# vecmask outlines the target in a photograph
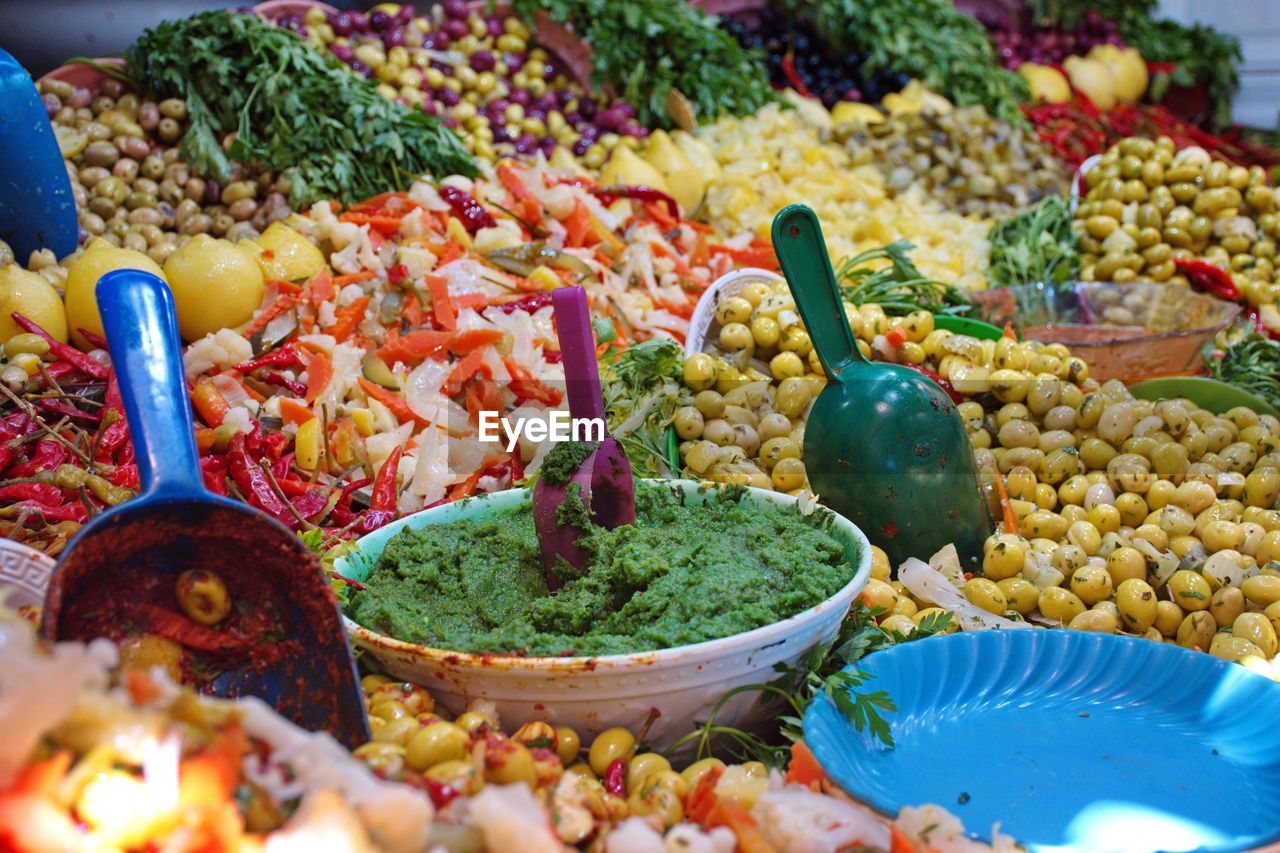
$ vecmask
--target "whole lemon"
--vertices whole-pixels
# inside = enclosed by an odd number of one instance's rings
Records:
[[[320,249],[300,232],[281,221],[273,222],[255,241],[242,241],[239,245],[254,254],[255,258],[265,278],[293,281],[309,279],[323,269],[326,263],[324,256]]]
[[[43,277],[16,264],[9,264],[0,268],[0,341],[4,341],[24,331],[12,319],[12,313],[19,313],[36,323],[60,342],[67,342],[67,323],[65,310],[60,296],[54,287]]]
[[[180,332],[186,341],[193,341],[224,328],[233,328],[247,322],[261,303],[265,290],[263,274],[259,267],[245,252],[229,241],[199,234],[168,256],[164,270],[175,299]]]
[[[95,289],[99,279],[107,272],[119,269],[138,269],[163,277],[162,269],[149,257],[137,251],[116,247],[104,240],[99,239],[90,244],[69,268],[65,292],[66,316],[66,325],[70,329],[72,341],[83,350],[92,349],[91,344],[76,330],[83,328],[98,335],[105,335],[97,304]]]

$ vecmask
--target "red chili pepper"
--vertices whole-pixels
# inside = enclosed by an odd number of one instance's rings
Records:
[[[80,327],[75,330],[93,347],[99,349],[108,349],[108,344],[105,338],[90,330]]]
[[[1235,302],[1240,301],[1241,293],[1229,274],[1211,262],[1198,259],[1175,258],[1174,263],[1176,268],[1189,278],[1191,284],[1220,298]]]
[[[229,442],[226,456],[231,477],[247,501],[283,523],[289,524],[293,519],[284,503],[272,488],[265,472],[251,460],[246,449],[246,442],[243,433],[236,433]]]
[[[622,797],[626,796],[625,784],[626,768],[626,761],[621,758],[616,758],[608,765],[603,782],[605,790],[609,793]]]
[[[60,506],[50,506],[34,500],[24,500],[14,505],[21,510],[25,508],[30,514],[41,516],[47,521],[72,521],[83,523],[87,520],[88,514],[84,506],[78,501],[69,502]]]
[[[679,209],[678,204],[672,196],[654,188],[642,185],[611,185],[613,186],[594,188],[590,189],[591,194],[597,196],[603,204],[609,205],[618,198],[628,198],[643,201],[655,201],[664,203],[667,207],[668,213],[674,218],[679,218]]]
[[[399,463],[403,454],[403,445],[393,449],[378,472],[373,484],[370,504],[370,508],[376,511],[387,511],[394,512],[396,508],[397,488],[397,475]]]
[[[108,368],[73,347],[58,341],[40,326],[18,312],[12,312],[11,316],[15,323],[25,331],[39,335],[49,344],[50,350],[56,358],[73,366],[92,378],[103,380],[108,378]]]
[[[121,486],[132,489],[136,491],[140,489],[140,479],[138,469],[136,464],[131,463],[117,466],[107,479],[115,486]]]
[[[259,375],[263,382],[284,388],[290,392],[294,397],[306,397],[306,386],[302,383],[288,378],[282,374],[276,371],[265,370]]]
[[[147,633],[157,634],[194,649],[211,652],[234,652],[245,648],[251,643],[248,639],[234,632],[206,627],[168,609],[145,603],[134,603],[129,609],[129,616]]]
[[[782,58],[781,66],[784,74],[788,82],[797,93],[804,97],[812,97],[811,93],[803,82],[795,68],[793,55],[789,53]]]
[[[38,397],[34,401],[34,405],[38,408],[60,416],[97,423],[101,420],[101,415],[97,412],[90,412],[82,410],[64,400],[60,400]]]
[[[438,192],[443,200],[449,204],[455,216],[461,221],[468,232],[473,233],[484,227],[494,227],[496,223],[492,215],[471,195],[456,187],[445,185],[440,187]]]
[[[925,375],[941,387],[948,395],[954,403],[959,403],[964,401],[965,397],[954,389],[950,382],[931,370],[920,365],[910,364],[903,364],[903,366]]]
[[[1253,324],[1256,331],[1260,334],[1272,340],[1280,341],[1280,332],[1273,330],[1264,323],[1257,308],[1253,306],[1247,306],[1246,310],[1246,314]]]
[[[121,417],[101,431],[97,440],[95,461],[105,461],[112,458],[115,452],[129,441],[128,422]]]
[[[435,808],[440,809],[446,806],[460,795],[460,791],[452,786],[424,776],[423,783],[430,798]]]
[[[6,473],[12,478],[16,478],[33,476],[38,471],[52,470],[70,459],[70,452],[61,444],[51,439],[40,439],[36,444],[32,457],[26,461],[10,468]]]
[[[271,367],[303,366],[293,342],[282,347],[258,358],[235,365],[231,368],[241,373],[248,373],[260,368]]]
[[[403,263],[399,263],[394,265],[387,270],[388,282],[394,286],[398,286],[402,282],[408,277],[409,273],[407,266]]]
[[[0,486],[0,500],[14,501],[21,500],[32,500],[51,506],[58,506],[63,503],[62,490],[55,485],[38,483],[14,483]]]
[[[228,467],[227,460],[222,456],[207,456],[200,459],[201,472],[205,487],[216,494],[223,496],[228,496],[226,481]]]

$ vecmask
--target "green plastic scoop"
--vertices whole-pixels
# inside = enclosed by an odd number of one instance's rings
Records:
[[[810,483],[823,502],[858,525],[898,565],[909,556],[924,559],[953,542],[967,571],[979,565],[984,540],[993,529],[989,512],[980,491],[972,449],[956,408],[942,388],[923,375],[903,366],[868,361],[859,351],[841,304],[841,297],[817,219],[811,208],[797,204],[786,207],[776,215],[772,228],[773,246],[829,381],[811,409],[805,428],[804,457]]]

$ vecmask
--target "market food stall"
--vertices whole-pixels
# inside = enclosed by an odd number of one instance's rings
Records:
[[[1280,423],[1280,208],[1268,135],[1227,124],[1240,49],[1230,37],[1153,18],[1150,3],[1109,0],[1078,10],[1036,1],[971,16],[947,2],[464,2],[347,10],[305,0],[147,21],[123,55],[73,59],[35,81],[0,51],[0,97],[10,121],[0,137],[0,850],[777,851],[1246,851],[1280,843]]]

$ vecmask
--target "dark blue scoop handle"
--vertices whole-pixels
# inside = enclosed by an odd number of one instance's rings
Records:
[[[138,270],[124,269],[105,273],[96,286],[96,296],[134,444],[143,493],[176,497],[206,497],[200,472],[194,430],[180,348],[176,312],[172,294],[165,282],[153,274]]]

